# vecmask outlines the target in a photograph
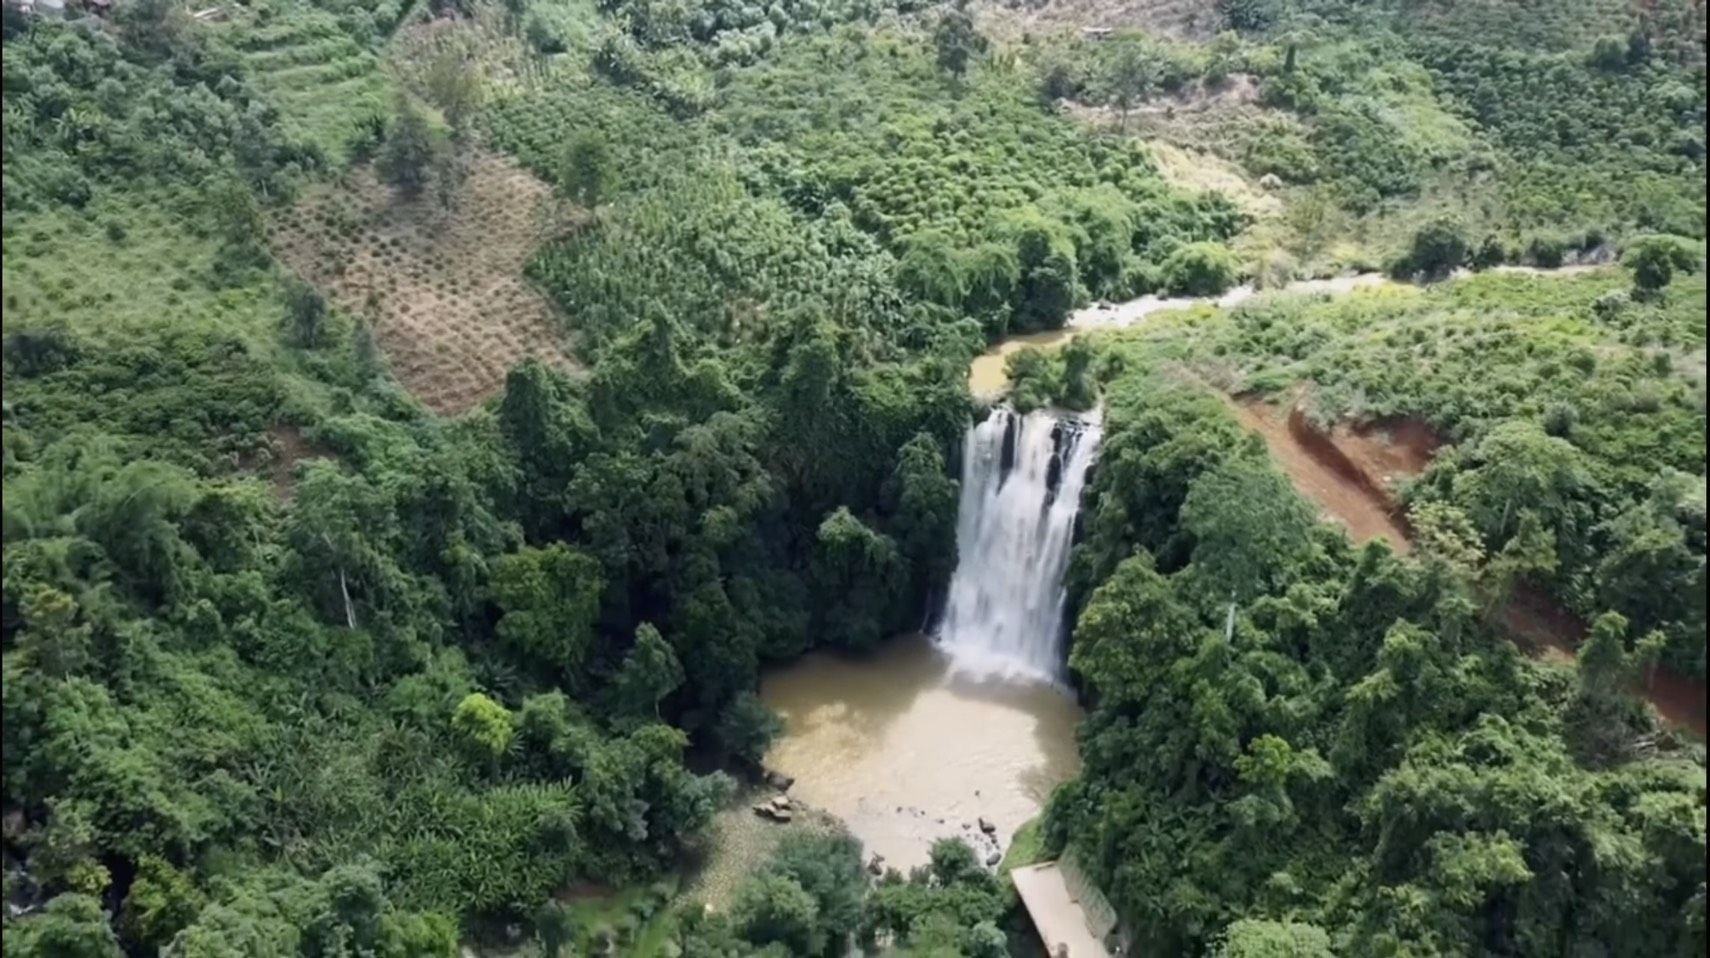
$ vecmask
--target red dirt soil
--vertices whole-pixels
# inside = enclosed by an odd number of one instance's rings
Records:
[[[273,481],[276,495],[282,501],[288,501],[294,493],[295,480],[294,468],[297,461],[322,455],[303,436],[300,428],[293,424],[283,424],[273,428],[270,433],[279,448],[270,465],[270,474]]]
[[[1395,450],[1379,451],[1383,443],[1350,430],[1338,430],[1345,438],[1324,434],[1312,428],[1296,408],[1280,421],[1275,407],[1261,401],[1244,400],[1230,405],[1242,423],[1263,437],[1271,453],[1302,493],[1321,506],[1329,516],[1347,526],[1356,542],[1385,537],[1398,552],[1406,553],[1410,546],[1405,526],[1394,510],[1386,479],[1396,473],[1384,470],[1382,465],[1428,459],[1435,446],[1416,455]]]
[[[1587,633],[1586,625],[1558,607],[1546,596],[1527,586],[1517,587],[1499,614],[1499,625],[1527,652],[1542,658],[1572,661],[1575,650]],[[1706,685],[1666,669],[1654,668],[1646,679],[1643,690],[1636,689],[1666,721],[1690,729],[1701,741],[1707,737],[1706,719],[1707,705]]]
[[[1408,530],[1393,493],[1393,483],[1421,472],[1444,442],[1428,425],[1408,420],[1384,421],[1357,426],[1339,425],[1326,432],[1313,426],[1295,404],[1284,417],[1274,405],[1253,399],[1234,400],[1224,397],[1241,422],[1264,438],[1270,453],[1302,494],[1318,504],[1330,516],[1345,525],[1356,542],[1385,537],[1400,554],[1410,550]],[[1497,616],[1497,625],[1530,654],[1568,662],[1588,629],[1534,588],[1518,587]],[[1706,737],[1706,685],[1663,669],[1654,669],[1640,692],[1666,721],[1689,729],[1701,739]]]

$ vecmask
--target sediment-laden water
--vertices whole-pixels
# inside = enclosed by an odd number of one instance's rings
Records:
[[[841,818],[866,847],[902,870],[924,863],[932,840],[944,836],[966,836],[986,855],[1007,847],[1016,827],[1039,813],[1053,788],[1079,770],[1073,731],[1082,713],[1069,695],[1051,684],[1017,679],[979,678],[951,670],[950,661],[925,635],[890,640],[875,656],[859,660],[816,652],[764,678],[762,696],[785,719],[786,733],[767,758],[768,766],[796,778],[791,795]],[[979,839],[981,817],[994,827],[993,839]]]

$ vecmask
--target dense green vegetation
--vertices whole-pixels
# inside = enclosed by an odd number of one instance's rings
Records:
[[[1476,530],[1493,603],[1521,578],[1548,586],[1563,605],[1588,620],[1611,608],[1630,618],[1636,635],[1662,630],[1669,665],[1698,678],[1705,673],[1705,611],[1702,588],[1704,537],[1704,276],[1691,276],[1650,297],[1618,272],[1570,278],[1492,275],[1423,292],[1409,289],[1335,299],[1270,297],[1151,336],[1151,354],[1197,365],[1231,392],[1284,393],[1303,381],[1313,385],[1305,407],[1320,423],[1422,419],[1454,443],[1406,493],[1409,510],[1442,504],[1460,512],[1453,523]]]
[[[858,842],[846,837],[817,838],[795,835],[784,840],[770,862],[744,888],[730,915],[684,916],[676,938],[682,954],[720,958],[783,958],[844,955],[843,942],[853,939],[869,951],[887,942],[901,954],[1002,958],[1009,954],[1006,934],[999,924],[1006,906],[999,880],[982,866],[974,850],[960,839],[943,839],[931,846],[929,863],[905,876],[890,868],[869,889]]]
[[[981,12],[911,3],[288,0],[233,4],[209,23],[169,0],[135,0],[95,27],[7,16],[4,65],[4,801],[7,958],[451,956],[462,939],[501,940],[546,954],[831,955],[846,942],[963,958],[1003,956],[1013,903],[964,844],[940,844],[919,873],[868,879],[858,844],[841,837],[789,840],[717,916],[671,902],[673,872],[709,844],[708,825],[780,729],[755,692],[760,669],[822,645],[860,651],[915,625],[955,564],[955,450],[972,413],[965,364],[995,337],[1060,327],[1077,305],[1157,291],[1216,294],[1247,270],[1230,248],[1254,222],[1228,198],[1171,185],[1135,137],[1056,114],[1042,91],[1141,113],[1171,91],[1252,73],[1278,124],[1230,142],[1250,171],[1282,178],[1299,245],[1338,241],[1340,217],[1432,217],[1383,253],[1411,272],[1620,245],[1631,273],[1569,281],[1510,277],[1339,302],[1263,301],[1109,349],[1023,355],[1018,404],[1109,402],[1110,428],[1071,582],[1081,613],[1072,662],[1094,707],[1082,735],[1087,772],[1058,795],[1035,840],[1083,858],[1150,953],[1379,954],[1647,955],[1704,953],[1704,773],[1621,687],[1653,659],[1704,674],[1703,181],[1704,70],[1655,18],[1642,31],[1610,4],[1519,18],[1520,0],[1488,0],[1459,15],[1430,4],[1221,3],[1233,33],[1203,47],[1179,41],[989,41]],[[457,420],[431,416],[389,376],[372,328],[274,260],[268,226],[301,190],[372,162],[403,204],[434,204],[471,149],[508,153],[575,209],[530,264],[588,373],[523,362],[491,401]],[[1425,417],[1460,445],[1407,492],[1423,558],[1407,562],[1321,527],[1213,398],[1170,382],[1184,368],[1227,388],[1279,392],[1309,379],[1322,417]],[[1533,666],[1489,633],[1482,613],[1500,591],[1529,581],[1596,624],[1577,673]],[[597,907],[555,897],[588,882],[628,889]],[[1436,202],[1463,186],[1489,209]]]
[[[1184,954],[1215,945],[1226,954],[1566,954],[1590,941],[1614,955],[1690,955],[1704,950],[1704,772],[1702,748],[1681,741],[1621,694],[1657,662],[1702,679],[1705,662],[1703,276],[1635,297],[1631,277],[1616,273],[1569,278],[1492,275],[1424,291],[1402,288],[1333,299],[1282,295],[1185,316],[1138,335],[1109,338],[1090,358],[1038,355],[1020,364],[1033,390],[1052,390],[1087,368],[1107,378],[1107,434],[1070,583],[1084,598],[1070,663],[1097,703],[1081,731],[1085,773],[1055,796],[1045,824],[1048,848],[1073,851],[1104,885],[1144,949]],[[1303,406],[1318,422],[1423,420],[1457,442],[1403,492],[1419,555],[1402,561],[1381,541],[1357,550],[1324,528],[1199,376],[1235,392],[1276,393],[1294,402],[1296,383],[1312,384]],[[1576,673],[1526,662],[1489,624],[1511,589],[1542,586],[1593,623]]]
[[[1123,118],[1218,98],[1238,105],[1229,121],[1145,117],[1160,134],[1228,157],[1256,177],[1276,177],[1274,191],[1295,200],[1278,241],[1306,267],[1347,258],[1331,248],[1333,241],[1355,238],[1367,263],[1400,255],[1406,238],[1397,228],[1420,229],[1431,215],[1446,215],[1497,259],[1550,266],[1637,232],[1704,236],[1706,91],[1701,40],[1693,40],[1693,4],[1671,0],[1646,5],[1643,15],[1620,1],[1566,6],[1519,2],[1346,2],[1342,0],[1226,0],[1218,5],[1228,32],[1201,46],[1136,34],[1058,43],[1044,54],[1040,85],[1045,95],[1107,106]]]

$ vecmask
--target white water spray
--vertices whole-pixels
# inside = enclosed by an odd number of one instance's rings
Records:
[[[965,439],[958,521],[959,561],[951,583],[938,641],[957,667],[982,673],[1017,674],[1057,681],[1063,668],[1062,623],[1065,601],[1063,579],[1068,563],[1079,500],[1100,439],[1096,419],[1063,417],[1039,410],[1024,416],[1002,406],[969,430]]]

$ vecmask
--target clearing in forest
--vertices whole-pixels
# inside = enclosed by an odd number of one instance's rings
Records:
[[[304,436],[300,427],[294,424],[279,424],[268,431],[268,450],[265,458],[260,462],[245,464],[259,472],[263,472],[271,481],[276,498],[282,502],[288,502],[294,494],[296,485],[295,466],[301,460],[321,457],[326,454]]]
[[[1301,493],[1347,527],[1356,543],[1383,537],[1403,554],[1411,547],[1393,492],[1396,483],[1421,472],[1444,442],[1429,426],[1409,419],[1351,426],[1342,423],[1324,431],[1308,421],[1297,402],[1285,413],[1275,405],[1254,399],[1232,399],[1220,392],[1242,423],[1263,438],[1272,457]],[[1543,658],[1569,661],[1586,632],[1586,626],[1536,590],[1521,585],[1497,613],[1497,625],[1530,652]],[[1706,737],[1706,686],[1664,669],[1655,669],[1641,692],[1665,720],[1692,730],[1701,740]]]
[[[1148,147],[1166,181],[1188,192],[1221,192],[1245,212],[1257,218],[1278,215],[1284,202],[1275,194],[1265,190],[1234,163],[1206,150],[1179,146],[1160,139],[1148,143]]]
[[[325,291],[340,308],[371,323],[397,377],[423,404],[444,415],[459,414],[501,389],[508,369],[529,355],[560,366],[573,366],[547,299],[523,279],[523,267],[541,239],[539,212],[548,187],[504,158],[476,149],[465,151],[466,177],[447,203],[432,195],[408,201],[398,197],[366,168],[350,171],[342,185],[325,188],[303,199],[277,224],[272,237],[279,258]]]
[[[1310,423],[1298,405],[1291,405],[1286,413],[1259,399],[1228,400],[1240,422],[1263,437],[1271,454],[1301,492],[1348,528],[1356,542],[1380,537],[1389,540],[1398,552],[1406,553],[1410,545],[1405,525],[1398,514],[1392,490],[1395,483],[1421,472],[1443,441],[1426,425],[1412,421],[1382,422],[1358,426],[1338,425],[1325,432]]]
[[[796,802],[798,817],[787,825],[757,816],[752,807],[756,802],[768,799],[774,794],[770,789],[748,788],[739,792],[716,816],[710,832],[712,840],[689,869],[690,877],[684,891],[686,896],[715,911],[727,911],[734,903],[743,882],[758,872],[771,858],[782,838],[793,830],[824,834],[843,829],[843,824],[831,816]]]

